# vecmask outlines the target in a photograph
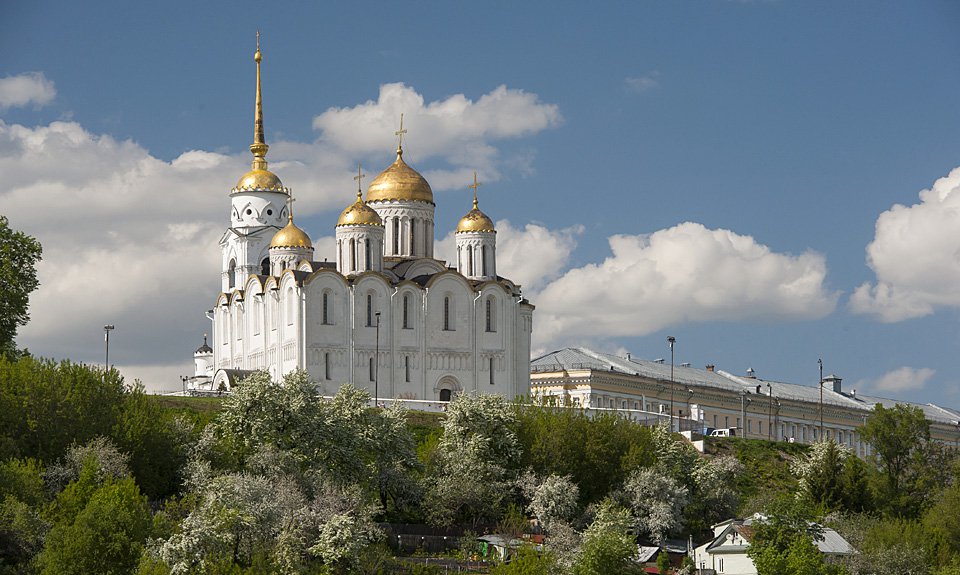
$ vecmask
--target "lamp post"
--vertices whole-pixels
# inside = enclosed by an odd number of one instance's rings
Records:
[[[377,311],[375,314],[376,320],[376,343],[375,362],[374,366],[375,384],[374,403],[374,407],[377,407],[378,403],[378,386],[379,364],[379,338],[380,320],[381,312]]]
[[[670,431],[674,432],[673,425],[674,395],[674,350],[676,339],[674,336],[668,336],[667,341],[669,345],[671,354],[670,388],[671,392],[670,397],[670,410],[669,417]]]
[[[819,422],[818,441],[823,441],[823,365],[822,358],[818,358],[819,370],[819,385],[820,389],[819,392],[820,396],[819,403]]]
[[[772,409],[773,403],[772,390],[772,386],[768,381],[767,385],[768,389],[768,441],[771,441],[772,430],[771,426],[772,422]]]
[[[740,428],[744,438],[746,437],[746,404],[750,402],[751,400],[745,396],[750,392],[745,391],[741,391],[741,424]]]
[[[105,364],[104,369],[109,371],[109,340],[110,332],[115,329],[115,325],[109,324],[104,326],[105,338]]]

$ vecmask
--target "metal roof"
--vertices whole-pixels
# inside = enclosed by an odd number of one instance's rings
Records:
[[[621,357],[616,355],[597,352],[583,347],[561,349],[547,353],[531,361],[531,373],[543,373],[557,371],[588,370],[616,372],[666,381],[670,381],[671,365],[663,361],[655,361]],[[771,393],[776,398],[816,403],[820,402],[820,388],[816,384],[804,385],[734,375],[721,370],[712,371],[686,366],[674,365],[672,381],[678,384],[715,388],[737,393],[757,394],[757,386],[760,386],[759,395],[765,396]],[[823,403],[850,409],[858,409],[868,413],[876,403],[890,408],[899,403],[920,408],[928,420],[955,425],[960,421],[960,410],[929,404],[922,404],[868,395],[832,391],[831,387],[823,387]]]

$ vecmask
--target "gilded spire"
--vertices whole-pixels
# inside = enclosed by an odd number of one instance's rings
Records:
[[[254,143],[249,147],[254,156],[252,164],[252,169],[267,170],[267,162],[265,157],[270,147],[265,143],[263,123],[260,63],[262,59],[260,48],[260,32],[257,30],[257,48],[254,57],[256,64],[256,89],[255,112],[255,126]]]
[[[398,136],[398,145],[397,152],[398,158],[401,157],[403,152],[402,147],[402,143],[403,135],[408,132],[403,127],[403,113],[401,113],[400,124],[400,129],[394,133]]]
[[[473,189],[473,209],[478,209],[477,189],[482,183],[477,180],[477,174],[474,170],[474,178],[473,184],[467,186]]]

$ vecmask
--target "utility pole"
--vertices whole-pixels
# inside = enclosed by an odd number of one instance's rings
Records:
[[[671,355],[670,388],[671,388],[670,401],[670,412],[669,416],[670,430],[672,432],[674,431],[673,426],[674,395],[674,349],[676,338],[673,336],[668,336],[667,339],[670,349]]]
[[[767,385],[768,389],[768,441],[772,440],[771,439],[772,427],[771,428],[772,420],[772,407],[773,403],[772,390],[772,386],[768,381]]]
[[[379,364],[379,336],[381,312],[377,311],[375,314],[376,320],[376,347],[374,363],[375,386],[374,401],[374,407],[378,407],[378,386]]]

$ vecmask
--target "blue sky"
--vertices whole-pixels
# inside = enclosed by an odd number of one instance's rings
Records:
[[[208,325],[202,313],[215,298],[218,282],[217,237],[228,221],[229,190],[247,167],[252,130],[254,32],[263,33],[265,118],[271,165],[297,195],[298,221],[322,247],[354,191],[348,171],[359,161],[371,177],[390,163],[397,112],[407,113],[407,159],[431,180],[437,194],[437,239],[440,245],[469,206],[468,172],[480,171],[482,208],[500,223],[501,272],[524,281],[537,308],[534,347],[544,350],[578,344],[650,358],[669,356],[665,336],[677,336],[677,361],[742,373],[750,366],[763,378],[814,384],[818,357],[850,386],[892,397],[960,406],[960,381],[952,362],[960,343],[960,172],[950,175],[960,164],[960,6],[953,2],[713,2],[543,3],[251,3],[5,2],[0,32],[0,171],[8,183],[0,193],[0,213],[42,241],[47,251],[29,325],[20,340],[40,355],[101,362],[103,323],[117,324],[110,354],[123,369],[154,387],[178,387],[177,374],[190,374],[190,354]],[[924,201],[918,194],[945,177]]]

